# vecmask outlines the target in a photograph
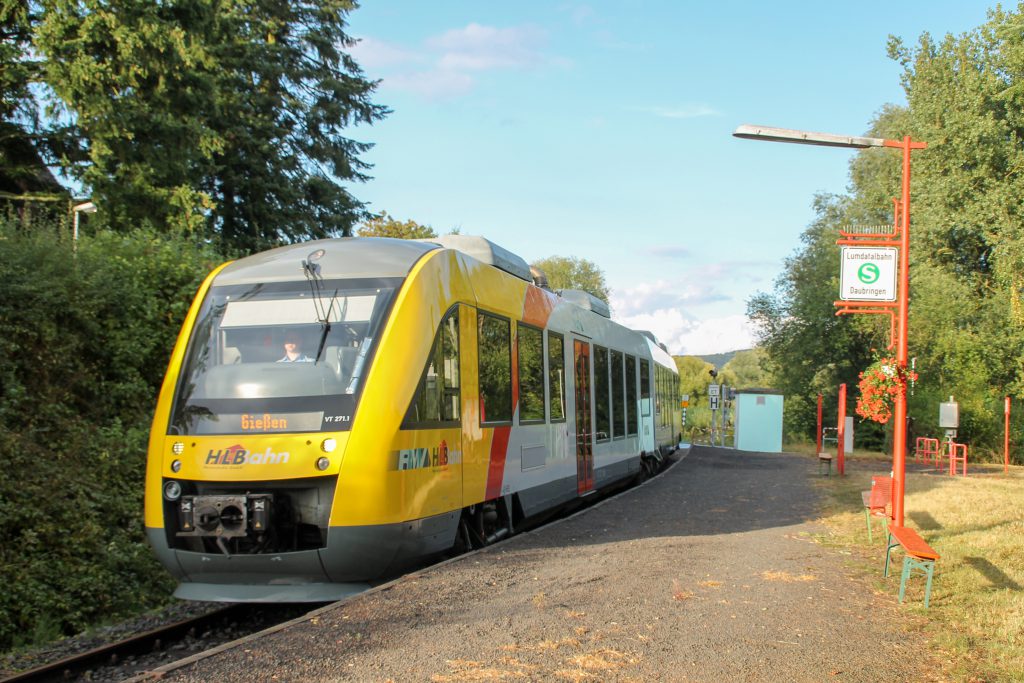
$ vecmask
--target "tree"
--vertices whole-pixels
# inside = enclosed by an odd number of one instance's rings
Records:
[[[89,142],[90,164],[78,174],[92,190],[107,222],[119,229],[142,225],[218,238],[229,248],[251,250],[286,241],[348,233],[365,211],[340,183],[363,180],[367,165],[358,158],[370,146],[341,136],[344,128],[354,123],[373,123],[388,112],[369,100],[377,84],[365,79],[357,64],[343,50],[354,43],[344,31],[346,15],[356,6],[351,0],[304,1],[274,4],[169,2],[163,3],[111,3],[98,0],[47,0],[36,42],[44,57],[47,80],[68,106]]]
[[[890,55],[902,65],[908,107],[884,107],[871,125],[870,136],[898,139],[907,134],[929,143],[928,149],[915,157],[912,193],[910,355],[915,358],[919,379],[908,401],[917,434],[938,434],[937,403],[953,393],[961,405],[960,439],[972,443],[972,454],[1001,446],[1000,399],[1006,393],[1020,395],[1024,387],[1024,305],[1019,294],[1024,288],[1024,178],[1018,171],[1024,164],[1024,17],[1021,12],[991,11],[988,22],[974,31],[937,40],[926,34],[910,49],[897,39],[890,40]],[[836,239],[840,226],[892,223],[892,197],[900,186],[900,157],[890,151],[876,149],[859,152],[850,165],[850,196],[818,198],[818,219],[804,232],[802,248],[789,261],[772,294],[759,294],[748,303],[748,315],[761,325],[763,346],[778,387],[787,392],[787,426],[809,435],[814,412],[811,401],[818,390],[826,396],[826,405],[834,405],[834,386],[843,381],[853,390],[860,372],[872,362],[870,348],[883,355],[890,338],[883,316],[859,316],[846,320],[834,318],[831,302],[836,295]]]
[[[803,246],[792,256],[786,259],[782,273],[776,280],[774,294],[758,293],[748,303],[748,315],[759,331],[759,343],[767,356],[763,367],[775,378],[775,388],[782,390],[787,397],[786,424],[788,433],[813,438],[816,422],[816,395],[837,396],[839,383],[855,385],[859,371],[871,361],[871,349],[887,343],[877,322],[861,315],[856,318],[835,316],[833,304],[838,290],[839,263],[835,243],[849,210],[849,200],[828,196],[820,196],[815,199],[816,220],[802,235]]]
[[[679,389],[681,395],[690,395],[695,401],[697,397],[706,395],[708,385],[712,382],[708,371],[714,367],[709,363],[696,356],[673,356],[679,375]]]
[[[737,352],[731,360],[726,363],[721,373],[729,378],[728,384],[736,388],[766,388],[771,387],[773,379],[766,369],[767,353],[762,349],[757,348]]]
[[[66,211],[67,193],[48,168],[66,148],[68,127],[57,121],[44,121],[41,98],[48,93],[41,79],[41,62],[32,49],[33,33],[39,18],[39,6],[27,0],[6,0],[0,7],[0,198],[14,201],[25,219],[26,201],[48,203],[52,214],[59,215]]]
[[[408,239],[421,239],[438,237],[437,233],[430,227],[419,224],[411,220],[399,221],[389,216],[386,211],[382,211],[380,215],[369,218],[357,228],[357,235],[364,237],[384,237]]]
[[[603,271],[595,264],[588,260],[574,257],[551,256],[537,261],[532,265],[545,273],[548,279],[549,285],[553,290],[570,289],[577,289],[589,292],[598,298],[609,303],[610,291],[606,283]]]

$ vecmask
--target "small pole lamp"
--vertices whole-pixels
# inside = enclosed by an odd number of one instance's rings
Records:
[[[79,214],[84,213],[92,214],[98,210],[96,206],[91,200],[72,206],[73,220],[73,241],[77,247],[77,241],[79,229]]]
[[[882,147],[901,149],[903,159],[901,197],[895,201],[896,213],[893,233],[888,235],[843,233],[839,244],[869,246],[893,246],[898,248],[898,281],[896,301],[891,303],[874,300],[866,301],[847,300],[835,302],[841,308],[836,314],[855,313],[880,313],[891,315],[892,341],[896,348],[896,362],[902,376],[908,361],[909,264],[910,190],[911,149],[925,149],[928,143],[912,141],[909,135],[900,140],[840,135],[742,124],[732,134],[738,138],[810,145],[859,149]],[[893,453],[893,518],[896,525],[902,527],[904,523],[905,463],[907,430],[906,419],[907,413],[906,390],[895,397]]]

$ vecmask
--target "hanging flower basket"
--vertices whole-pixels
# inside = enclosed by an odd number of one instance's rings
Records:
[[[894,404],[897,397],[905,396],[907,383],[917,380],[917,374],[905,367],[899,367],[895,358],[880,358],[859,374],[860,380],[858,385],[860,394],[857,400],[856,412],[860,417],[884,424],[888,422],[892,414]]]

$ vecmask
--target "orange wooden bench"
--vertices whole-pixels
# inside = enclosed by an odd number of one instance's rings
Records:
[[[889,510],[892,496],[892,478],[888,476],[872,476],[872,487],[870,491],[862,491],[862,498],[867,529],[870,543],[872,539],[872,518],[881,518],[884,530],[891,517]]]
[[[912,574],[914,570],[918,570],[927,577],[924,600],[924,606],[928,609],[935,564],[940,557],[938,553],[927,544],[916,531],[910,528],[896,526],[892,524],[888,525],[889,537],[886,555],[884,576],[888,576],[890,556],[893,549],[901,545],[905,553],[899,593],[899,602],[903,602],[907,580]]]
[[[826,476],[830,476],[831,471],[832,455],[828,452],[819,452],[818,455],[819,468],[818,472],[820,476],[824,472]]]

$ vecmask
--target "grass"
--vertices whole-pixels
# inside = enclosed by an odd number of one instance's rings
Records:
[[[1013,466],[1005,477],[1002,466],[969,464],[968,477],[953,477],[915,467],[909,459],[905,495],[905,524],[915,529],[941,556],[936,569],[929,610],[923,608],[924,578],[910,579],[903,608],[916,616],[937,655],[950,663],[951,673],[963,681],[1024,681],[1024,513],[1024,467]],[[889,455],[856,451],[847,463],[846,476],[816,480],[827,495],[823,520],[831,531],[826,543],[858,551],[852,555],[864,558],[863,567],[876,576],[878,590],[896,595],[903,553],[894,550],[895,576],[882,580],[881,569],[884,559],[884,543],[875,532],[874,544],[868,544],[860,492],[870,488],[870,476],[889,473]],[[813,443],[805,451],[813,454]]]

